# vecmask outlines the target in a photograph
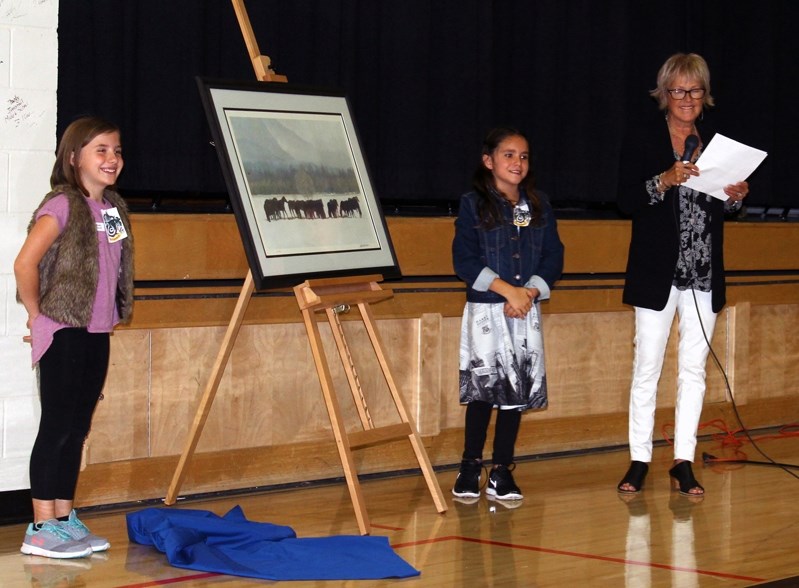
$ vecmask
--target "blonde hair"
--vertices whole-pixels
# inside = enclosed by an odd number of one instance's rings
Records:
[[[657,87],[650,91],[650,95],[657,100],[660,110],[666,110],[668,103],[670,85],[676,77],[681,76],[698,80],[705,91],[703,99],[703,106],[714,106],[714,100],[711,94],[709,69],[707,63],[700,55],[693,53],[688,54],[682,53],[677,53],[668,58],[659,71],[657,77]]]

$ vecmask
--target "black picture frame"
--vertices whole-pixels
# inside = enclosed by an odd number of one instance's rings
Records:
[[[283,83],[221,80],[196,77],[198,86],[256,289],[294,286],[312,278],[380,274],[386,279],[400,278],[401,273],[379,201],[375,193],[347,97],[338,90],[299,87]]]

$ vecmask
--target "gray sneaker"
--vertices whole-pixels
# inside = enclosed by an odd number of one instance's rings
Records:
[[[93,553],[90,545],[83,541],[74,540],[56,520],[49,520],[42,523],[38,530],[32,523],[28,526],[24,540],[20,550],[23,554],[40,556],[61,559],[84,557]]]
[[[109,541],[105,538],[96,535],[90,532],[87,526],[79,519],[74,508],[70,513],[68,521],[59,522],[59,525],[69,534],[72,539],[86,543],[90,546],[93,552],[101,552],[109,549],[110,545]]]

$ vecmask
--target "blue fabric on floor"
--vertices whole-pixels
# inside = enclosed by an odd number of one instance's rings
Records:
[[[391,550],[387,537],[365,536],[337,536],[317,538],[297,538],[295,532],[289,527],[247,520],[241,508],[237,506],[221,517],[209,511],[184,509],[151,508],[126,514],[130,542],[153,546],[166,555],[169,563],[175,567],[271,580],[333,580],[399,578],[416,576],[421,574]]]

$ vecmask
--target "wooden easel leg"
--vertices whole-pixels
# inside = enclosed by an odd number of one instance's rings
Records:
[[[326,312],[336,344],[343,367],[349,383],[354,402],[364,429],[373,429],[374,425],[365,400],[360,382],[343,330],[342,325],[335,310],[327,307]]]
[[[390,370],[379,334],[374,325],[374,321],[371,310],[367,304],[361,303],[358,306],[375,352],[390,391],[402,421],[409,425],[412,434],[408,436],[436,507],[439,513],[446,512],[447,508],[446,502],[424,446],[416,427],[406,408],[392,376]]]
[[[448,508],[421,439],[398,391],[388,365],[381,341],[375,327],[369,304],[387,299],[392,293],[381,290],[377,283],[377,279],[364,279],[358,283],[359,278],[306,281],[293,289],[302,313],[340,456],[345,472],[361,534],[368,534],[370,526],[351,451],[397,440],[409,439],[439,514],[445,512]],[[381,427],[375,427],[369,414],[345,336],[335,308],[343,304],[357,304],[402,423]],[[324,308],[348,379],[364,430],[348,434],[343,422],[314,312]]]
[[[337,446],[354,509],[359,529],[362,535],[368,535],[370,531],[370,523],[357,474],[355,463],[329,369],[317,323],[311,310],[303,309],[302,313],[312,352]]]
[[[254,290],[254,283],[252,273],[248,271],[242,289],[212,370],[197,412],[185,447],[175,471],[164,502],[168,505],[174,505],[186,474],[186,468],[195,450],[205,424],[238,333],[247,307]]]

